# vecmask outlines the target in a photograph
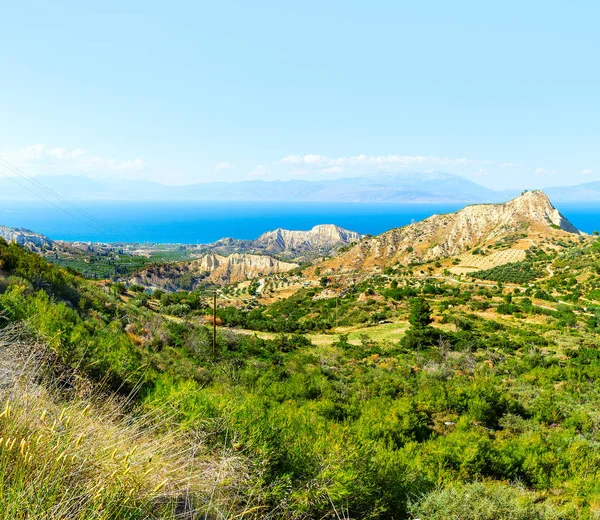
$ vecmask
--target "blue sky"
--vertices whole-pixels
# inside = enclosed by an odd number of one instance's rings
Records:
[[[438,170],[461,174],[492,188],[532,188],[600,180],[600,69],[598,65],[600,2],[473,2],[326,1],[280,2],[31,2],[3,2],[0,36],[0,153],[32,174],[83,174],[101,177],[119,176],[182,183],[223,180],[343,177],[370,173]]]

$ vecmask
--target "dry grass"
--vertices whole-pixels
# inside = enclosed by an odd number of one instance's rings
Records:
[[[230,518],[237,515],[252,519],[255,510],[239,497],[249,495],[250,474],[245,459],[224,447],[217,456],[204,445],[202,432],[183,433],[173,423],[166,408],[144,415],[126,413],[129,403],[121,398],[100,394],[73,374],[61,378],[61,383],[47,385],[48,375],[47,359],[40,360],[39,348],[30,348],[26,356],[17,359],[16,352],[23,354],[24,346],[14,340],[19,331],[14,329],[0,331],[0,362],[6,363],[10,358],[17,369],[2,374],[0,397],[0,518],[77,518],[88,519],[125,518]]]

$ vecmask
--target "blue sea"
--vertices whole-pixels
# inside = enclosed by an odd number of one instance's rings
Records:
[[[85,214],[72,207],[64,206],[63,210],[45,203],[0,201],[0,225],[28,228],[57,240],[111,242],[187,243],[209,243],[224,237],[253,240],[266,231],[278,228],[299,230],[308,229],[318,224],[334,224],[364,234],[378,234],[394,227],[399,227],[435,214],[453,212],[465,206],[461,204],[390,204],[332,203],[225,202],[78,202],[77,205]],[[555,205],[579,229],[589,233],[600,228],[600,203],[570,203]]]

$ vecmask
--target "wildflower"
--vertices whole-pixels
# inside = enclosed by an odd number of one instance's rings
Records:
[[[84,434],[80,434],[76,440],[75,447],[79,447],[84,436]]]
[[[42,413],[40,417],[40,421],[44,421],[45,418],[47,414],[47,410],[45,408],[42,412]]]

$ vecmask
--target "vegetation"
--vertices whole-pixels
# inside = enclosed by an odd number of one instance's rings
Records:
[[[190,490],[188,470],[201,471],[197,462],[190,460],[187,442],[195,443],[192,439],[159,430],[160,421],[155,417],[143,416],[124,418],[122,405],[114,399],[98,400],[93,396],[65,398],[65,389],[53,384],[40,388],[36,381],[41,374],[29,373],[27,379],[17,384],[3,400],[3,411],[0,418],[0,485],[1,489],[0,510],[3,518],[44,518],[120,518],[127,519],[175,517],[187,496],[190,500],[209,499],[210,483],[196,478]],[[198,462],[202,458],[210,460],[198,447]]]
[[[140,256],[125,254],[75,254],[63,254],[55,252],[51,252],[46,255],[46,259],[50,262],[73,270],[91,279],[104,279],[115,278],[133,273],[151,263],[147,258]]]
[[[491,268],[492,269],[478,271],[472,274],[473,277],[484,280],[489,280],[504,283],[508,283],[523,284],[535,280],[541,276],[540,271],[534,268],[530,262],[515,262]]]
[[[17,247],[0,241],[0,332],[3,345],[28,356],[34,369],[0,391],[0,509],[2,518],[22,518],[25,510],[33,517],[122,518],[408,518],[525,519],[596,518],[599,510],[600,454],[597,447],[600,352],[597,348],[600,313],[594,302],[600,288],[600,249],[595,242],[566,242],[530,252],[526,262],[504,266],[494,284],[429,277],[427,266],[395,269],[346,285],[329,272],[327,285],[300,289],[287,298],[267,304],[251,297],[220,306],[215,350],[209,311],[211,296],[200,291],[150,294],[128,287],[88,281]],[[386,320],[401,325],[401,332],[387,337],[375,336]],[[311,341],[324,331],[332,339],[325,347]],[[350,338],[348,330],[363,331],[359,341]],[[15,356],[6,365],[17,366]]]
[[[57,247],[44,253],[44,257],[50,262],[63,267],[71,269],[88,278],[95,279],[116,279],[130,275],[143,268],[151,265],[192,259],[200,253],[191,246],[186,246],[175,244],[163,244],[159,245],[145,244],[86,244],[78,247],[74,245],[68,248]]]

